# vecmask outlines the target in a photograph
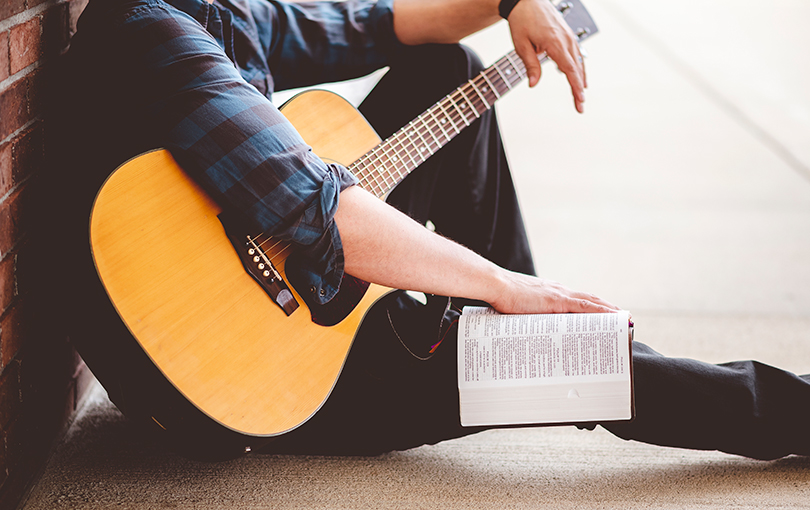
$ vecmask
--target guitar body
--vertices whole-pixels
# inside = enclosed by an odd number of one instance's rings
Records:
[[[329,327],[316,325],[296,289],[289,287],[300,306],[288,316],[248,274],[217,216],[222,210],[183,171],[165,150],[156,150],[125,163],[110,176],[96,197],[90,222],[90,242],[97,273],[122,322],[161,374],[196,408],[226,429],[252,437],[276,436],[299,426],[315,413],[328,396],[337,379],[361,321],[372,304],[391,290],[372,284],[352,311],[338,323]],[[281,109],[319,156],[338,162],[353,162],[381,140],[359,113],[339,96],[322,90],[299,95]],[[275,251],[274,265],[285,279],[286,254]]]

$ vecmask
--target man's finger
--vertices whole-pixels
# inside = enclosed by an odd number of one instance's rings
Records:
[[[583,104],[585,100],[584,91],[584,64],[580,56],[577,51],[573,55],[567,51],[561,51],[549,56],[557,63],[559,69],[565,74],[570,86],[575,103],[576,108],[581,114],[584,110]]]
[[[579,292],[575,292],[572,294],[572,298],[583,299],[598,305],[615,310],[620,310],[621,308],[599,297],[589,293]]]
[[[515,49],[524,64],[529,81],[529,87],[534,87],[539,82],[542,72],[541,66],[533,45],[527,41],[520,43],[515,42]]]
[[[570,312],[579,313],[612,313],[618,311],[618,309],[614,309],[594,302],[587,299],[574,299],[573,297],[570,303],[571,307]]]

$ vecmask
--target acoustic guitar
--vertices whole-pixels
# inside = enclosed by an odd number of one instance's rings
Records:
[[[221,209],[177,164],[166,150],[155,150],[129,161],[114,171],[97,194],[90,219],[90,239],[95,268],[112,304],[131,334],[163,376],[198,410],[225,429],[256,439],[280,435],[304,423],[325,402],[338,377],[359,326],[370,307],[391,289],[350,279],[325,310],[310,310],[287,279],[285,264],[296,253],[293,245],[264,234],[253,234],[222,226]],[[355,108],[335,94],[323,91],[308,91],[293,98],[280,109],[316,153],[325,160],[346,163],[364,188],[382,199],[410,172],[444,146],[526,76],[525,68],[514,50],[475,77],[459,87],[383,142]],[[567,0],[557,6],[581,41],[596,32],[596,27],[579,0]]]

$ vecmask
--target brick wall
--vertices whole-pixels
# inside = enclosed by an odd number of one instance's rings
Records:
[[[45,131],[48,127],[48,114],[45,93],[49,69],[55,58],[65,50],[77,19],[88,0],[0,0],[0,509],[15,508],[44,465],[49,454],[61,435],[81,396],[92,378],[58,327],[42,327],[49,323],[47,311],[36,305],[37,293],[48,292],[32,275],[41,269],[29,265],[31,239],[48,233],[36,231],[35,218],[44,208],[37,191],[37,178],[46,154]]]

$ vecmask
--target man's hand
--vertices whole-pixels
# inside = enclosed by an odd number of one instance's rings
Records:
[[[523,274],[506,271],[503,275],[506,282],[501,293],[495,299],[489,299],[489,304],[499,312],[515,314],[524,313],[606,313],[618,311],[618,307],[592,294],[572,290],[556,282]]]
[[[566,76],[571,87],[576,109],[581,113],[584,111],[584,89],[588,86],[582,57],[576,37],[559,12],[549,0],[520,0],[510,14],[508,20],[515,49],[526,66],[530,87],[536,85],[541,75],[541,68],[537,55],[544,52],[552,59]]]

